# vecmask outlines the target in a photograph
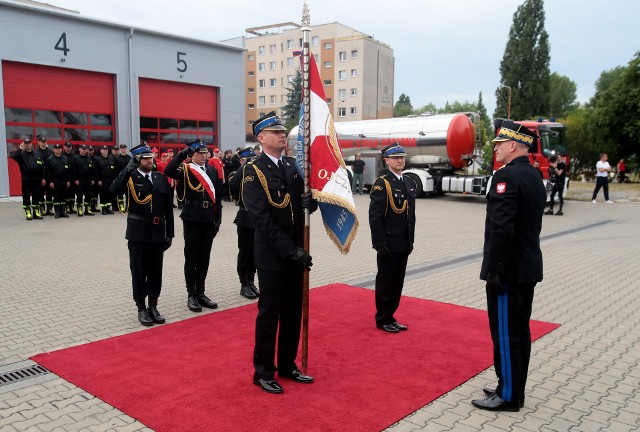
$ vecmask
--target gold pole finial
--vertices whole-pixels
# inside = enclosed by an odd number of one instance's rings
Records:
[[[306,2],[303,3],[302,19],[301,23],[303,27],[310,27],[310,16],[308,7]]]

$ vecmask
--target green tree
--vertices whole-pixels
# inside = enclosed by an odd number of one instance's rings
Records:
[[[549,112],[550,74],[549,67],[550,57],[549,38],[544,26],[545,17],[543,0],[525,0],[515,12],[506,47],[500,64],[501,86],[497,88],[495,94],[497,99],[494,117],[505,117],[507,113],[508,97],[508,90],[503,87],[508,85],[511,89],[511,106],[510,117],[516,119],[525,119],[540,116],[546,116]]]
[[[288,91],[287,96],[287,103],[282,108],[282,116],[285,121],[285,127],[289,130],[298,125],[299,121],[299,114],[301,105],[302,93],[302,76],[300,71],[298,68],[292,82],[290,87],[286,87]]]
[[[435,113],[439,112],[439,110],[436,106],[436,105],[432,103],[428,103],[414,111],[414,114]]]
[[[550,77],[550,116],[558,118],[565,116],[579,105],[576,103],[577,95],[576,97],[577,85],[566,76],[562,76],[555,72],[553,72]]]
[[[568,151],[571,157],[570,162],[570,173],[578,173],[585,170],[590,171],[594,169],[595,163],[598,159],[599,152],[588,135],[586,125],[588,121],[589,109],[585,107],[576,107],[565,117],[558,120],[567,126],[567,135]]]
[[[399,97],[394,107],[394,117],[400,117],[409,115],[413,113],[413,108],[411,102],[410,97],[402,93]]]
[[[483,102],[483,96],[481,91],[479,94],[476,112],[479,114],[480,136],[480,140],[482,144],[488,143],[486,142],[493,136],[493,132],[492,123],[487,113],[487,110]]]

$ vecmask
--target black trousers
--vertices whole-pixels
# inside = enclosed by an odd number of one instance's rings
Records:
[[[90,180],[79,180],[79,185],[75,185],[76,197],[76,203],[78,207],[84,204],[90,207],[92,196],[92,186]]]
[[[146,297],[152,300],[157,300],[161,291],[164,248],[164,243],[148,243],[129,241],[128,245],[130,261],[130,267],[132,278],[133,297],[134,301],[144,301]]]
[[[291,267],[284,271],[273,271],[258,269],[258,278],[261,292],[258,303],[258,314],[256,320],[254,359],[255,377],[265,379],[273,379],[277,370],[289,372],[297,367],[295,363],[300,337],[302,309],[302,296],[303,274],[301,269],[296,265],[292,263]],[[274,362],[276,355],[276,339],[278,344],[277,355],[277,368]]]
[[[65,202],[67,195],[67,182],[63,180],[53,180],[54,186],[52,191],[53,193],[53,205],[61,205],[65,204]]]
[[[608,177],[597,176],[596,179],[596,186],[593,193],[592,198],[592,200],[595,200],[600,188],[603,188],[605,200],[608,201],[609,199],[608,181]]]
[[[237,272],[239,276],[246,275],[252,275],[256,273],[256,269],[254,259],[254,229],[239,227],[237,227],[238,243]]]
[[[396,321],[394,314],[399,306],[405,276],[408,254],[392,254],[388,256],[377,254],[377,261],[378,271],[376,276],[375,293],[376,312],[375,319],[377,326],[381,326],[386,324],[390,324]]]
[[[195,282],[204,282],[207,276],[208,271],[213,240],[217,232],[216,227],[214,223],[202,223],[187,221],[183,221],[184,241],[185,241],[184,252],[185,259],[184,270],[186,284],[189,294],[195,294]]]
[[[76,194],[75,190],[76,186],[75,186],[74,182],[70,182],[70,186],[66,189],[66,193],[65,200],[67,205],[71,208],[73,207],[74,202]]]
[[[113,181],[111,180],[102,180],[102,184],[100,187],[100,203],[101,207],[105,207],[110,206],[113,202],[113,195],[109,189]]]
[[[494,365],[496,374],[498,378],[497,394],[504,400],[509,402],[524,399],[524,392],[527,378],[531,347],[531,336],[529,324],[531,314],[535,283],[522,284],[514,283],[507,283],[507,292],[498,296],[491,291],[487,289],[487,299],[489,323],[493,343]]]
[[[31,206],[38,206],[43,199],[42,192],[41,179],[28,179],[22,178],[22,189],[23,207],[27,208]]]
[[[554,183],[551,190],[550,199],[550,210],[553,210],[554,205],[554,201],[556,193],[558,194],[559,205],[559,210],[562,211],[563,205],[563,200],[564,182],[558,182]]]

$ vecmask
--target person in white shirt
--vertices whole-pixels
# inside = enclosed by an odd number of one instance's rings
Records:
[[[593,193],[592,198],[592,203],[596,205],[596,197],[600,189],[603,188],[605,200],[606,203],[612,204],[614,202],[609,199],[608,182],[608,176],[612,169],[608,162],[608,158],[606,153],[600,153],[600,159],[596,165],[596,186]]]

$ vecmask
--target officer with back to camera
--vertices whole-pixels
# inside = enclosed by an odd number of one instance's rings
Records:
[[[56,143],[53,147],[53,155],[48,158],[45,164],[47,180],[47,186],[52,192],[52,196],[55,213],[55,218],[68,218],[66,211],[66,201],[67,190],[70,185],[70,167],[66,158],[62,156],[62,146]]]
[[[299,383],[312,383],[315,379],[302,373],[295,363],[300,337],[302,307],[303,271],[312,267],[312,257],[303,249],[304,207],[312,211],[316,208],[310,194],[303,194],[304,186],[303,178],[296,165],[295,159],[281,156],[287,145],[286,127],[273,111],[253,122],[253,131],[263,149],[260,156],[247,164],[243,172],[242,189],[242,199],[255,226],[254,237],[254,253],[260,288],[255,337],[253,383],[268,393],[282,393],[284,389],[274,378],[277,371],[279,378],[290,379]]]
[[[518,411],[524,404],[524,395],[531,349],[530,319],[535,285],[543,278],[543,264],[540,246],[540,232],[546,200],[546,191],[537,171],[529,162],[528,151],[537,138],[536,134],[522,125],[507,120],[502,123],[499,133],[494,140],[496,162],[506,164],[495,172],[487,197],[483,258],[480,277],[486,284],[489,324],[493,345],[494,366],[498,381],[497,387],[483,388],[486,398],[473,400],[472,404],[481,409],[497,411]]]
[[[182,190],[178,195],[183,197],[183,208],[180,216],[183,222],[183,227],[185,244],[184,251],[185,260],[184,271],[188,296],[187,307],[193,312],[200,312],[203,308],[215,309],[219,306],[205,294],[205,281],[207,277],[213,241],[218,232],[221,222],[222,209],[221,200],[221,182],[215,168],[205,163],[208,150],[205,141],[197,140],[192,142],[166,165],[165,174],[169,177],[180,181]],[[192,157],[190,163],[183,163],[188,157]]]
[[[165,319],[157,309],[158,299],[161,292],[163,261],[164,252],[171,246],[174,235],[174,220],[170,186],[166,176],[153,170],[153,154],[147,144],[141,144],[131,150],[133,157],[110,186],[111,194],[127,194],[128,213],[126,235],[128,246],[132,279],[133,297],[138,310],[138,320],[144,326],[165,323]],[[148,297],[148,307],[146,302]]]

